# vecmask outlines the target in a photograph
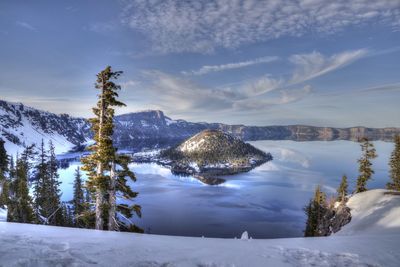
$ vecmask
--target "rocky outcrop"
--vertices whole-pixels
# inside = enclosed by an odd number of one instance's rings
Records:
[[[351,215],[350,208],[345,205],[347,204],[343,203],[340,203],[337,207],[325,209],[324,215],[322,219],[320,224],[318,226],[318,232],[320,236],[328,236],[339,231],[344,225],[348,224],[351,220]]]

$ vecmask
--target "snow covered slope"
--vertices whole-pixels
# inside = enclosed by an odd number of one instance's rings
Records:
[[[210,267],[229,266],[253,266],[367,266],[398,267],[400,260],[400,195],[387,194],[388,190],[372,190],[352,196],[348,203],[353,216],[352,221],[338,233],[330,237],[256,240],[252,239],[225,239],[180,237],[98,231],[92,230],[0,222],[0,266],[147,266],[153,267],[164,266],[206,266]]]
[[[195,238],[150,235],[112,232],[33,225],[0,222],[0,265],[5,266],[147,266],[151,267],[162,266],[237,266],[332,266],[397,266],[400,259],[400,235],[380,236],[371,237],[367,236],[340,236],[320,238],[301,238],[258,240]]]
[[[347,205],[351,210],[351,214],[352,218],[350,223],[344,226],[336,235],[395,235],[400,234],[400,194],[382,189],[376,189],[356,194],[349,199]],[[400,247],[400,238],[397,245]]]
[[[9,154],[15,154],[23,149],[23,145],[40,144],[42,138],[47,144],[50,139],[55,146],[57,154],[69,151],[73,147],[88,141],[90,137],[89,125],[85,119],[71,117],[65,114],[58,115],[28,107],[20,103],[13,103],[0,100],[0,136],[5,142],[6,149]]]

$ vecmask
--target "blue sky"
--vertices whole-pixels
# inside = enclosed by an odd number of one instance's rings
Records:
[[[400,126],[400,0],[355,1],[291,0],[259,1],[255,0],[176,1],[153,0],[113,1],[10,1],[0,1],[0,98],[23,103],[54,112],[90,117],[90,108],[96,102],[95,74],[108,64],[117,70],[123,70],[121,99],[128,105],[117,113],[160,108],[170,117],[196,121],[221,122],[233,124],[264,125],[304,124],[343,127],[361,125],[373,127]]]

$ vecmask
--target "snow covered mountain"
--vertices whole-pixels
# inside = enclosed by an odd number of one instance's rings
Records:
[[[85,119],[71,117],[65,114],[58,115],[28,107],[20,103],[12,103],[0,100],[0,136],[5,142],[6,150],[14,155],[17,151],[21,151],[24,145],[29,145],[33,143],[39,144],[43,138],[46,143],[51,139],[56,148],[56,153],[60,153],[68,151],[75,146],[86,142],[90,140],[90,134],[89,125]]]
[[[114,143],[118,148],[136,151],[146,148],[164,147],[174,145],[206,129],[220,130],[245,141],[256,140],[295,140],[302,141],[325,140],[357,140],[364,136],[374,140],[393,140],[394,135],[400,134],[400,128],[387,128],[377,129],[361,127],[345,128],[318,127],[297,125],[285,126],[259,126],[229,125],[220,123],[190,122],[183,120],[174,120],[164,115],[163,111],[155,110],[145,111],[120,115],[115,117]],[[15,153],[22,150],[24,144],[40,143],[43,138],[45,142],[52,140],[56,147],[56,153],[66,152],[75,147],[80,147],[91,140],[92,136],[90,125],[86,119],[72,117],[66,114],[59,115],[25,106],[20,103],[13,103],[0,100],[0,136],[6,143],[6,148],[9,153]]]
[[[327,237],[271,239],[225,239],[166,236],[113,232],[101,232],[93,230],[0,222],[0,263],[5,266],[149,266],[157,267],[168,266],[204,266],[215,267],[234,266],[238,267],[245,266],[294,266],[298,267],[313,266],[343,266],[362,267],[373,266],[398,267],[400,260],[400,223],[399,218],[400,196],[392,194],[385,190],[373,190],[352,196],[349,201],[353,217],[351,222],[335,235]]]

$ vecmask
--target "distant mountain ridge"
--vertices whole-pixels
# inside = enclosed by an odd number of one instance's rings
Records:
[[[400,128],[374,128],[358,127],[346,128],[318,127],[301,125],[279,126],[257,126],[231,125],[220,123],[189,122],[184,120],[174,120],[164,115],[163,111],[155,110],[146,111],[119,115],[115,117],[114,143],[121,149],[138,150],[145,148],[164,147],[176,144],[206,129],[220,130],[245,141],[264,140],[291,140],[302,141],[325,140],[357,140],[362,137],[367,137],[373,140],[380,140],[391,141],[396,134],[400,134]],[[19,103],[13,103],[0,100],[0,138],[6,141],[6,147],[10,152],[20,151],[24,144],[39,143],[43,137],[44,141],[53,140],[57,153],[67,152],[75,147],[83,146],[92,140],[92,135],[88,121],[83,118],[77,118],[64,114],[59,115],[29,107]]]

